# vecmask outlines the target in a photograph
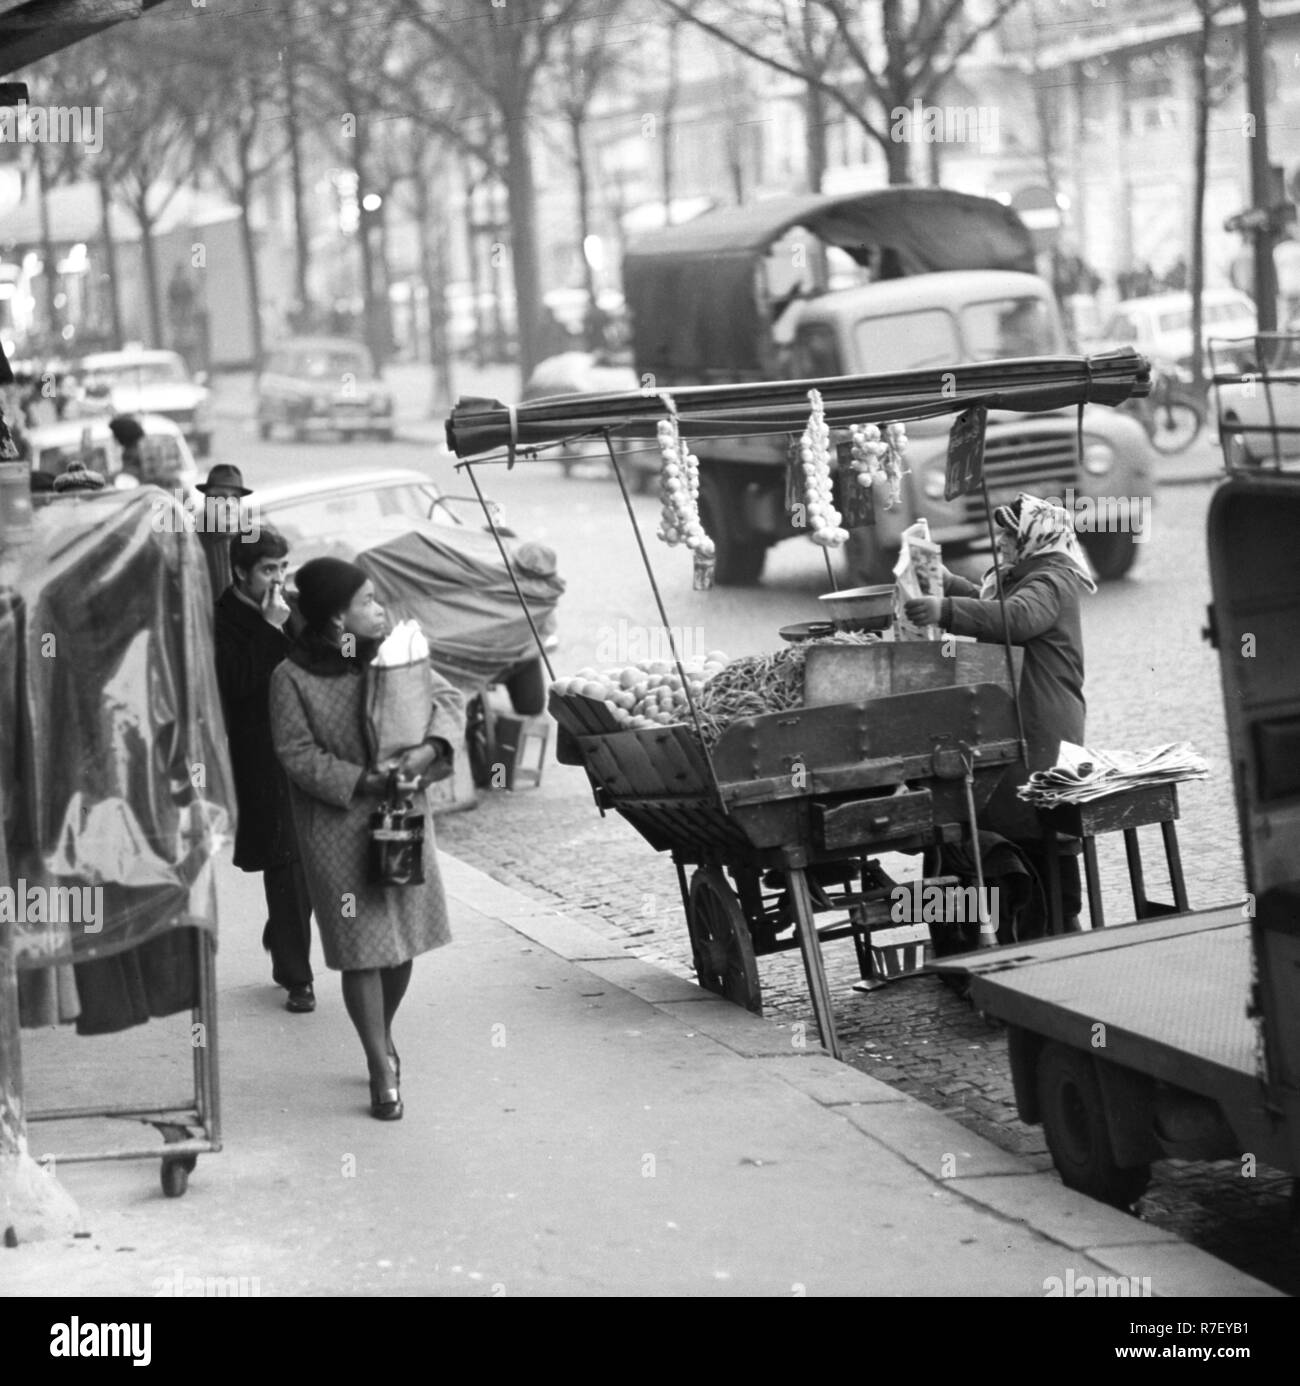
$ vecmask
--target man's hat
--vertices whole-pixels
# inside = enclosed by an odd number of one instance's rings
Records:
[[[62,473],[54,478],[53,489],[55,493],[61,494],[71,491],[97,491],[105,488],[106,482],[103,475],[87,467],[79,458],[75,458],[66,465]]]
[[[252,488],[244,487],[242,475],[238,467],[231,464],[220,463],[211,467],[206,481],[195,488],[206,495],[214,486],[234,490],[241,496],[252,494]]]

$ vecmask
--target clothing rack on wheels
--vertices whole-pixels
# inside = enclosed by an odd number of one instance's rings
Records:
[[[215,982],[216,906],[214,859],[232,829],[234,798],[213,663],[209,592],[200,545],[185,529],[176,498],[151,486],[45,498],[0,508],[0,772],[8,868],[0,940],[17,972],[29,1031],[67,1015],[74,979],[79,1036],[72,1044],[188,1010],[189,1092],[161,1102],[104,1100],[29,1110],[20,1090],[14,1104],[27,1124],[106,1119],[152,1124],[164,1141],[41,1153],[56,1165],[97,1160],[160,1159],[162,1191],[171,1198],[184,1193],[199,1155],[221,1150],[218,1030]]]

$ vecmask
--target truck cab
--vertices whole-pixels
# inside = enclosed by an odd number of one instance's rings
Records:
[[[785,198],[716,213],[636,241],[624,265],[637,369],[643,389],[767,379],[807,380],[810,388],[830,377],[951,366],[955,381],[962,364],[1068,353],[1051,288],[1034,273],[1033,241],[1013,211],[993,201],[939,189],[891,188],[843,197]],[[1074,411],[1043,415],[991,414],[986,439],[985,471],[994,506],[1025,490],[1068,503],[1068,496],[1101,502],[1118,523],[1080,535],[1099,576],[1118,579],[1132,566],[1136,551],[1127,509],[1146,505],[1154,490],[1154,455],[1138,422],[1101,405],[1084,408],[1081,460]],[[770,545],[797,535],[786,510],[786,444],[770,438],[728,438],[699,444],[702,522],[717,546],[717,581],[736,585],[758,581]],[[957,554],[987,545],[983,499],[943,500],[949,422],[908,423],[910,443],[902,502],[853,532],[847,553],[852,576],[863,582],[887,578],[903,531],[923,514],[946,553]]]

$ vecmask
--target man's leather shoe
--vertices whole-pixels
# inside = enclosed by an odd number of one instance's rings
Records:
[[[314,1011],[316,1003],[313,986],[310,984],[290,988],[286,1006],[287,1010],[294,1013],[306,1013]]]

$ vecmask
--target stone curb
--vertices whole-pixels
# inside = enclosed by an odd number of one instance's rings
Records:
[[[955,1194],[1012,1223],[1020,1223],[1067,1252],[1121,1278],[1147,1276],[1161,1285],[1157,1298],[1204,1295],[1209,1282],[1224,1296],[1285,1297],[1281,1292],[1166,1232],[1064,1187],[1054,1173],[1045,1174],[1023,1159],[981,1138],[930,1107],[845,1064],[830,1059],[804,1027],[758,1017],[646,961],[632,957],[619,941],[606,938],[561,912],[541,905],[456,857],[439,852],[444,887],[449,897],[495,918],[528,939],[747,1059],[764,1060],[770,1073],[845,1120],[856,1132],[910,1163],[935,1186],[935,1194]]]

